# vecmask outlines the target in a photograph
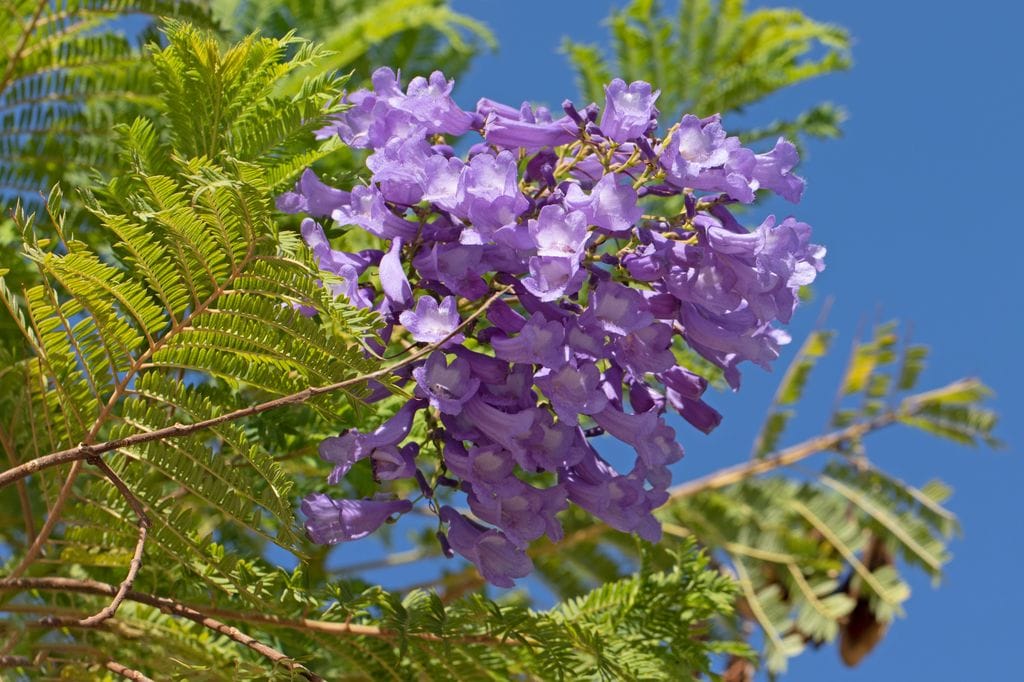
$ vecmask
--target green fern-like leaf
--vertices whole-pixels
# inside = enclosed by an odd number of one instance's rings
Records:
[[[609,56],[596,46],[565,41],[564,49],[577,76],[579,89],[587,101],[603,102],[603,85],[613,78],[649,81],[662,91],[657,104],[666,121],[676,120],[684,112],[701,116],[738,112],[777,91],[814,77],[849,68],[850,39],[845,29],[815,21],[796,10],[768,8],[747,11],[742,0],[680,0],[677,13],[672,17],[657,0],[634,0],[608,17],[613,53]],[[800,136],[835,137],[845,114],[833,105],[822,104],[792,119],[777,121],[763,128],[740,133],[749,143],[784,135],[796,138]]]
[[[253,37],[222,51],[213,37],[187,24],[170,24],[167,46],[152,53],[163,87],[162,118],[120,128],[126,172],[86,196],[85,204],[112,243],[109,252],[99,253],[75,236],[58,188],[48,197],[45,219],[20,212],[14,217],[26,239],[24,252],[39,272],[39,282],[19,295],[3,287],[4,301],[34,354],[9,376],[28,397],[27,408],[4,426],[8,454],[15,462],[83,443],[95,443],[218,418],[252,400],[293,394],[309,387],[337,383],[377,368],[364,357],[358,341],[374,333],[376,316],[350,310],[320,286],[311,254],[293,239],[281,240],[274,219],[269,172],[282,181],[293,178],[279,169],[295,164],[288,142],[308,134],[334,112],[342,78],[321,77],[304,81],[300,99],[281,102],[274,86],[294,69],[320,58],[321,50],[290,38],[275,40]],[[236,561],[222,556],[217,541],[275,543],[297,555],[303,553],[294,515],[293,478],[245,425],[225,422],[203,431],[119,448],[108,457],[112,470],[128,485],[146,512],[152,527],[143,574],[174,565],[177,575],[199,577],[209,589],[250,596],[253,606],[268,607],[269,598],[231,575]],[[59,553],[64,567],[90,567],[101,580],[127,564],[136,536],[131,506],[106,478],[75,484],[64,515],[65,528],[43,549]],[[344,414],[361,389],[354,385],[347,394],[319,396],[309,407],[327,417]],[[32,481],[52,506],[62,477],[48,469]],[[206,86],[220,92],[215,111],[190,106]],[[59,240],[38,237],[33,227],[46,220]],[[299,306],[319,311],[316,320],[299,313]]]

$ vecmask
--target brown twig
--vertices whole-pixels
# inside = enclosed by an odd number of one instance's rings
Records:
[[[251,649],[276,664],[281,665],[313,682],[324,682],[322,678],[282,652],[240,631],[236,628],[213,618],[192,607],[168,598],[127,590],[123,598],[151,606],[165,613],[190,620]],[[100,595],[115,596],[120,590],[111,585],[94,581],[65,578],[19,578],[0,583],[0,591],[12,589],[44,589]],[[46,627],[81,626],[83,621],[51,617],[42,619],[39,624]]]
[[[17,484],[17,491],[25,525],[26,539],[26,543],[30,545],[34,542],[36,534],[34,524],[34,520],[28,495],[27,487],[24,481],[20,480]],[[14,455],[13,440],[6,433],[2,426],[0,426],[0,446],[4,451],[9,463],[11,467],[15,467],[16,461]]]
[[[42,456],[0,473],[0,488],[42,470],[70,462],[78,462],[110,451],[168,438],[178,437],[285,406],[301,404],[315,397],[345,389],[371,380],[386,376],[403,367],[419,360],[439,348],[487,310],[492,303],[512,287],[506,286],[496,292],[479,308],[439,342],[427,346],[400,361],[379,370],[324,386],[310,387],[296,393],[233,411],[217,417],[188,424],[179,424],[114,440],[94,444],[82,443],[75,447]]]
[[[121,583],[110,604],[92,616],[81,620],[79,624],[86,627],[90,627],[101,623],[114,615],[134,583],[142,564],[142,557],[150,523],[149,519],[141,502],[132,492],[121,478],[100,457],[89,459],[90,464],[96,465],[118,490],[135,513],[138,521],[138,537],[134,553],[130,561],[128,571]]]
[[[32,661],[26,657],[22,656],[4,655],[0,657],[0,668],[5,667],[32,667]]]
[[[51,3],[47,0],[39,0],[32,16],[25,26],[14,49],[10,54],[8,64],[2,76],[0,76],[0,92],[6,89],[13,79],[15,73],[29,39],[35,29],[43,11]]]
[[[166,613],[183,617],[198,622],[195,617],[215,617],[233,621],[261,624],[296,630],[336,635],[364,636],[385,639],[399,638],[403,634],[371,625],[300,618],[290,619],[268,614],[242,612],[211,606],[197,607],[164,597],[128,590],[125,595],[125,599],[157,608]],[[48,590],[107,596],[113,596],[117,589],[112,585],[100,582],[59,577],[43,577],[39,578],[21,578],[0,584],[0,592],[18,589],[31,590]],[[496,645],[516,645],[518,641],[512,640],[505,641],[488,635],[469,635],[446,638],[450,641]],[[40,620],[40,625],[48,627],[61,626],[80,626],[82,621],[72,618],[51,618]],[[428,633],[406,633],[407,636],[428,641],[443,641],[441,637]]]
[[[729,486],[751,477],[793,464],[821,452],[833,449],[844,442],[858,439],[868,433],[889,425],[898,420],[900,411],[889,411],[870,420],[857,423],[836,431],[813,438],[786,449],[774,456],[742,463],[680,485],[670,489],[670,500],[676,500],[691,496],[697,493]]]
[[[21,576],[37,558],[43,547],[60,518],[64,505],[70,497],[74,483],[82,466],[82,461],[75,461],[69,472],[53,505],[50,509],[47,518],[33,542],[20,561],[10,574],[8,578],[16,578]]]
[[[153,682],[153,680],[141,672],[137,670],[129,668],[111,659],[106,661],[104,664],[107,669],[127,679],[137,682]]]

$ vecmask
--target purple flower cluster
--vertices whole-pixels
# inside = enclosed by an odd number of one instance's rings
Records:
[[[533,568],[525,549],[542,535],[558,541],[563,532],[556,514],[572,502],[615,528],[656,542],[661,531],[652,511],[667,500],[671,465],[684,454],[664,416],[669,406],[705,434],[717,426],[722,417],[701,399],[708,381],[678,363],[673,348],[684,343],[720,368],[733,388],[739,385],[738,363],[748,360],[767,368],[789,337],[773,323],[788,321],[797,303],[796,290],[823,269],[824,248],[811,244],[808,224],[769,217],[753,231],[741,226],[726,207],[753,201],[761,189],[797,202],[804,182],[791,172],[798,159],[792,145],[782,139],[767,154],[756,154],[725,134],[718,118],[687,116],[658,137],[656,92],[645,82],[608,84],[605,104],[579,110],[567,101],[559,118],[543,107],[512,107],[482,98],[473,112],[462,111],[451,98],[452,83],[439,73],[412,80],[404,92],[394,72],[382,68],[373,75],[373,90],[348,94],[349,108],[319,134],[368,151],[369,182],[344,191],[326,186],[310,171],[277,203],[283,211],[307,213],[301,232],[338,295],[383,315],[385,340],[432,351],[395,374],[416,396],[373,433],[350,431],[321,443],[320,455],[335,466],[328,481],[336,484],[358,460],[369,459],[377,481],[413,478],[439,518],[442,547],[470,559],[494,585],[510,586]],[[309,535],[315,542],[330,543],[363,537],[390,517],[410,510],[409,500],[339,500],[317,493],[303,503]],[[316,218],[360,228],[380,239],[381,249],[349,253],[333,250]],[[622,474],[598,454],[589,439],[604,432],[626,443],[637,452],[632,470]],[[460,489],[474,519],[437,499],[439,485]],[[483,137],[460,157],[448,141],[473,130]],[[431,426],[423,443],[409,438],[418,417]],[[679,207],[667,215],[646,215],[640,204]]]

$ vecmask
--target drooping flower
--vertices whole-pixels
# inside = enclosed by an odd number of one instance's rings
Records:
[[[457,357],[449,363],[442,351],[435,351],[428,358],[425,364],[412,371],[418,385],[418,391],[429,399],[431,406],[443,413],[455,415],[461,412],[465,403],[475,395],[480,385],[480,380],[472,375],[470,365],[466,360]]]
[[[412,509],[412,503],[408,500],[360,500],[338,499],[319,493],[314,493],[303,500],[302,511],[307,518],[305,527],[313,541],[322,544],[332,544],[360,539],[375,531],[392,515],[406,513]]]
[[[661,531],[653,511],[667,500],[672,466],[684,453],[664,415],[671,408],[702,433],[714,429],[723,417],[703,399],[708,380],[679,364],[677,348],[685,345],[721,369],[728,384],[738,388],[743,362],[769,367],[789,337],[781,328],[794,312],[799,287],[809,285],[823,268],[824,249],[810,242],[810,228],[794,218],[769,218],[750,230],[731,213],[730,203],[753,201],[757,192],[772,192],[796,202],[804,190],[794,146],[784,141],[758,154],[724,131],[720,117],[686,115],[659,137],[655,91],[648,83],[615,80],[606,87],[604,106],[577,107],[567,100],[558,120],[544,107],[513,107],[482,98],[473,112],[462,111],[451,98],[452,83],[439,73],[412,79],[404,92],[398,74],[385,68],[373,74],[373,89],[349,93],[347,109],[317,135],[338,135],[353,148],[366,149],[367,184],[335,191],[308,171],[279,201],[280,210],[331,217],[345,228],[363,230],[381,241],[380,247],[349,254],[332,248],[321,224],[306,218],[301,230],[332,292],[381,315],[380,339],[366,339],[367,352],[408,359],[373,387],[369,400],[379,401],[398,389],[413,398],[373,433],[347,432],[322,442],[321,456],[335,466],[328,481],[336,484],[355,463],[368,458],[377,485],[405,477],[429,500],[464,493],[474,519],[441,502],[438,514],[449,529],[438,536],[446,555],[462,554],[494,585],[509,586],[533,568],[524,549],[543,535],[560,538],[559,512],[574,503],[620,530],[656,541]],[[404,501],[344,500],[314,495],[303,504],[312,538],[326,543],[361,536],[408,507]],[[631,469],[620,472],[596,453],[589,440],[602,432],[629,445],[637,453]],[[473,130],[481,138],[462,156],[451,137]],[[679,210],[665,216],[646,197],[677,197]],[[545,488],[523,475],[546,472],[558,482]],[[411,438],[415,426],[436,448]]]
[[[459,324],[459,316],[455,298],[451,296],[445,297],[440,305],[432,296],[422,296],[418,299],[414,309],[400,314],[400,322],[409,332],[416,341],[428,343],[439,343],[450,336],[449,343],[457,343],[461,340],[460,335],[452,336]]]
[[[476,566],[485,580],[499,587],[514,587],[514,578],[521,578],[532,572],[533,563],[523,550],[515,546],[503,532],[483,527],[470,521],[450,506],[443,506],[440,511],[441,520],[449,524],[447,541],[453,549]]]

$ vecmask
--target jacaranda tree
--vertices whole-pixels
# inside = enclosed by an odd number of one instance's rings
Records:
[[[829,430],[782,448],[786,427],[833,335],[820,329],[803,341],[782,378],[749,460],[695,480],[679,462],[689,441],[724,424],[713,391],[738,387],[747,366],[773,367],[790,338],[784,328],[815,279],[826,275],[828,230],[763,210],[770,194],[796,205],[805,187],[798,171],[800,137],[838,135],[843,113],[829,104],[731,136],[728,115],[784,87],[849,66],[847,34],[790,10],[745,11],[742,2],[685,0],[677,17],[644,0],[612,15],[612,49],[566,43],[583,91],[554,109],[481,98],[472,110],[455,103],[452,79],[491,38],[486,29],[436,0],[373,2],[7,3],[7,55],[0,62],[0,180],[8,185],[0,267],[0,500],[2,665],[18,679],[476,679],[751,680],[758,667],[777,674],[808,645],[836,642],[843,660],[853,666],[874,647],[908,599],[905,570],[940,575],[957,521],[941,504],[949,491],[938,481],[918,489],[885,473],[866,454],[868,435],[897,424],[967,444],[995,444],[986,388],[974,378],[918,392],[926,349],[901,342],[894,323],[854,346]],[[388,542],[399,533],[415,548],[338,567],[336,548]],[[386,591],[375,571],[402,564],[421,567],[414,585]],[[152,17],[137,46],[118,36],[120,13]]]

